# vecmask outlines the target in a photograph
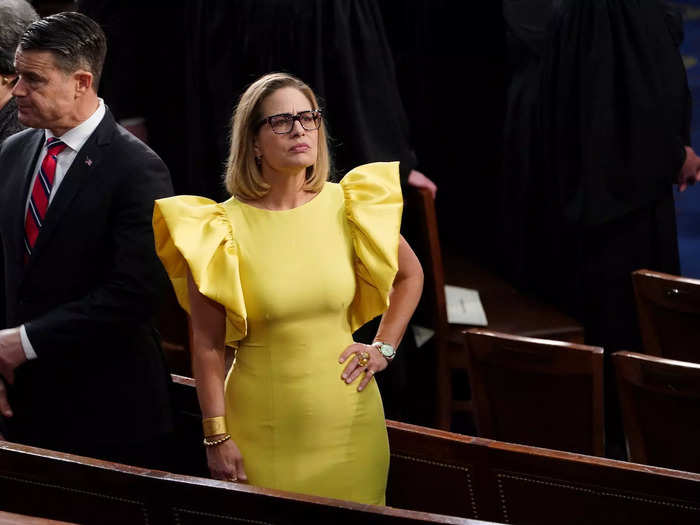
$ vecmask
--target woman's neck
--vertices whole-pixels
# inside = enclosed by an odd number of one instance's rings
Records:
[[[255,202],[268,210],[285,210],[295,208],[303,204],[313,198],[313,194],[304,190],[306,168],[293,175],[280,173],[270,170],[263,170],[263,178],[271,185],[268,193]]]

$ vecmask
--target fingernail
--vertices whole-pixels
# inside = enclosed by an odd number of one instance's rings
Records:
[[[358,387],[357,391],[358,389],[358,393],[359,392],[363,390],[363,387]]]
[[[340,363],[342,364],[344,361],[343,357],[342,359],[341,357],[339,360],[339,364]]]
[[[347,379],[347,374],[342,374],[342,379]]]

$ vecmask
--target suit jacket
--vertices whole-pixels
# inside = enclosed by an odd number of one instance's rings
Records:
[[[6,327],[23,325],[39,358],[20,365],[9,397],[15,414],[8,422],[12,439],[45,447],[80,452],[81,443],[143,441],[172,429],[169,393],[169,379],[157,333],[150,322],[167,279],[155,254],[151,221],[154,200],[173,194],[168,169],[152,150],[116,124],[109,110],[77,155],[49,207],[31,256],[25,265],[23,242],[26,199],[34,167],[44,142],[44,130],[31,128],[7,139],[0,147],[0,235],[4,256]]]

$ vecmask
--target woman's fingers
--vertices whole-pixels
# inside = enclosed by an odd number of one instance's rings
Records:
[[[345,383],[350,384],[355,381],[360,374],[364,371],[364,367],[356,366],[350,374],[345,377]]]
[[[347,382],[348,378],[354,373],[358,366],[358,359],[355,355],[348,363],[345,368],[341,376],[343,380]]]
[[[364,345],[359,344],[355,343],[349,346],[343,351],[339,357],[339,363],[344,363],[350,356],[355,354],[357,351],[361,350]]]
[[[243,467],[243,459],[237,446],[229,439],[223,443],[210,448],[207,451],[208,460],[210,471],[212,478],[225,481],[231,481],[248,480]]]
[[[357,388],[358,392],[363,390],[371,380],[374,375],[375,371],[369,368],[368,368],[365,373],[363,378]]]
[[[246,482],[248,478],[247,477],[244,467],[243,462],[243,458],[241,457],[236,460],[236,464],[237,476],[239,482]]]

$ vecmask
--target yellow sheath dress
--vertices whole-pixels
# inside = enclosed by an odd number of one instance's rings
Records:
[[[327,183],[311,201],[291,210],[275,211],[259,209],[232,198],[220,204],[202,197],[182,196],[156,201],[153,222],[157,251],[171,279],[181,306],[189,311],[186,278],[188,266],[201,293],[223,305],[226,310],[226,343],[237,347],[236,360],[226,380],[226,419],[229,432],[241,451],[251,485],[383,505],[389,462],[389,452],[382,402],[374,379],[363,392],[356,392],[359,381],[347,386],[340,378],[343,367],[337,358],[352,341],[352,331],[385,311],[398,264],[398,244],[402,204],[397,163],[375,163],[355,168],[339,184]]]

